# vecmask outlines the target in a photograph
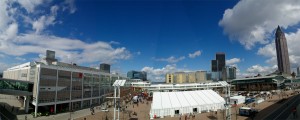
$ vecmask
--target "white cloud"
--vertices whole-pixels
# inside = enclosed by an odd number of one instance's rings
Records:
[[[67,10],[68,9],[71,14],[75,13],[77,9],[75,5],[75,1],[73,0],[65,0],[64,4],[65,2],[65,7],[64,5],[63,10]]]
[[[141,55],[141,52],[139,51],[135,53],[138,55]]]
[[[178,71],[177,67],[176,69],[176,64],[172,64],[170,65],[166,65],[166,66],[162,68],[158,68],[150,67],[147,66],[141,69],[143,70],[140,71],[144,71],[147,72],[147,76],[149,80],[155,81],[159,81],[161,82],[165,81],[165,74],[170,73],[172,73]]]
[[[6,28],[8,23],[10,23],[8,22],[12,20],[11,19],[8,14],[9,14],[7,10],[8,8],[9,10],[9,5],[6,3],[9,1],[3,0],[0,1],[0,7],[1,5],[0,10],[0,32],[2,32],[4,28]]]
[[[4,54],[0,54],[0,58],[5,58],[6,56]]]
[[[120,43],[116,41],[111,41],[108,43],[112,44],[119,45]]]
[[[12,66],[14,66],[6,63],[4,63],[0,62],[0,73],[1,73],[5,70]]]
[[[241,62],[241,59],[239,58],[231,58],[233,59],[226,60],[226,65],[235,65],[240,62]]]
[[[168,58],[158,58],[154,60],[158,61],[162,61],[170,63],[175,63],[185,59],[185,58],[186,57],[182,56],[178,58],[177,58],[173,56],[172,56]]]
[[[28,13],[30,13],[34,12],[34,11],[36,7],[44,2],[44,0],[19,0],[16,2],[20,2],[18,3],[22,5],[21,6],[25,8]]]
[[[267,66],[255,65],[253,66],[252,66],[249,68],[247,70],[248,73],[260,74],[264,74],[265,75],[271,73],[272,73],[277,70],[277,65],[273,65],[272,67]]]
[[[0,50],[5,53],[9,55],[17,56],[21,56],[29,53],[44,54],[47,49],[54,50],[56,51],[57,55],[62,61],[66,62],[70,62],[87,63],[99,61],[109,63],[113,63],[117,60],[125,60],[131,58],[131,53],[124,47],[117,48],[113,48],[109,43],[99,41],[92,43],[86,43],[80,40],[76,39],[62,38],[63,37],[52,36],[33,34],[23,34],[18,36],[17,36],[15,40],[11,42],[9,41],[4,42],[7,46],[0,46]]]
[[[100,62],[111,63],[117,62],[119,60],[126,60],[131,58],[131,53],[124,47],[113,47],[112,43],[99,41],[93,42],[86,42],[82,40],[78,39],[74,39],[56,36],[42,32],[47,29],[48,26],[56,24],[56,18],[58,14],[59,10],[70,9],[71,14],[77,11],[73,0],[68,0],[64,3],[50,6],[49,2],[50,1],[43,1],[45,5],[42,6],[39,0],[29,0],[11,1],[1,0],[0,5],[0,53],[4,53],[6,55],[11,56],[18,60],[23,60],[23,55],[31,54],[31,53],[40,55],[44,54],[47,49],[56,51],[56,55],[61,61],[65,62],[88,63]],[[29,27],[25,25],[20,22],[18,25],[17,21],[23,21],[26,23],[32,24],[32,30],[28,30]],[[43,8],[51,6],[49,7],[50,11],[39,10],[38,8],[43,7]],[[26,8],[27,13],[21,10],[22,8]],[[21,27],[26,29],[22,31],[18,31]],[[66,8],[64,5],[66,4],[70,5]],[[19,2],[21,6],[14,3]],[[15,14],[11,14],[12,12],[16,12]],[[117,42],[113,42],[113,44],[117,44]],[[33,29],[35,33],[32,32]],[[37,18],[36,20],[33,18]]]
[[[276,54],[275,43],[273,42],[269,44],[268,44],[261,48],[260,47],[257,53],[258,55],[262,55],[267,57],[271,57],[275,56],[276,58]]]
[[[218,24],[224,28],[224,33],[228,35],[232,40],[236,40],[240,42],[246,49],[250,49],[257,44],[265,44],[269,42],[270,37],[275,28],[279,25],[285,28],[296,25],[300,22],[300,0],[258,0],[260,1],[255,0],[240,0],[232,9],[228,9],[224,12],[223,17]]]
[[[290,63],[291,63],[291,67],[294,68],[298,66],[300,66],[300,53],[299,49],[300,41],[300,29],[299,29],[294,33],[285,33],[288,47]],[[268,63],[272,65],[276,65],[277,63],[275,43],[273,42],[271,43],[266,45],[260,48],[259,49],[257,53],[259,55],[260,55],[264,56],[268,58],[266,61]]]
[[[194,58],[201,55],[201,51],[199,50],[197,51],[193,52],[195,53],[190,53],[189,56],[189,58]]]
[[[46,27],[50,25],[53,25],[57,22],[55,22],[57,14],[57,12],[59,9],[60,8],[56,5],[55,5],[51,7],[51,14],[49,15],[42,15],[39,19],[32,22],[32,27],[36,32],[37,33],[41,33]]]
[[[21,61],[26,61],[26,59],[21,57],[17,57],[14,59]]]

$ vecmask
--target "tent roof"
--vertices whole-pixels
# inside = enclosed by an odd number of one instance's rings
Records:
[[[171,92],[154,92],[153,95],[153,100],[151,108],[152,110],[157,109],[168,109],[172,108],[176,109],[177,108],[190,107],[194,107],[206,105],[217,104],[221,103],[225,103],[225,100],[218,94],[212,90],[203,90],[199,91],[191,91]]]

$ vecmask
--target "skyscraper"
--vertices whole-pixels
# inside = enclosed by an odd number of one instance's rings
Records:
[[[100,70],[101,72],[110,73],[110,65],[108,64],[103,63],[101,64],[100,65]]]
[[[216,64],[218,64],[217,60],[211,60],[211,71],[213,72],[217,72],[218,71],[217,67],[218,65]]]
[[[216,60],[211,60],[211,71],[214,72],[220,72],[224,69],[222,68],[225,68],[225,53],[221,52],[217,53],[216,54]]]
[[[297,67],[297,77],[300,77],[300,67]]]
[[[290,66],[288,50],[287,43],[285,36],[280,27],[279,25],[278,27],[275,34],[275,41],[277,57],[278,67],[278,71],[281,73],[290,75],[291,74],[290,70]]]
[[[225,65],[226,65],[225,62],[225,53],[221,52],[217,52],[219,53],[216,53],[216,60],[212,60],[211,63],[212,79],[215,80],[225,80],[222,78],[226,78]]]
[[[217,53],[216,54],[216,59],[218,62],[218,66],[217,67],[218,71],[222,71],[223,69],[224,67],[225,69],[225,53],[221,52]]]

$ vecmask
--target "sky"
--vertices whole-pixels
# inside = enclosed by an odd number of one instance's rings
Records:
[[[191,0],[87,0],[0,0],[0,71],[27,62],[36,61],[45,56],[46,50],[54,50],[59,61],[91,67],[98,68],[100,63],[111,63],[111,71],[124,75],[131,70],[146,71],[150,80],[155,81],[164,81],[164,74],[182,71],[194,71],[201,70],[210,71],[211,60],[215,59],[215,53],[220,52],[226,53],[226,66],[237,66],[237,77],[243,77],[271,73],[277,69],[276,51],[274,43],[274,32],[279,24],[285,34],[287,40],[292,71],[300,65],[300,53],[299,49],[300,41],[300,0]]]

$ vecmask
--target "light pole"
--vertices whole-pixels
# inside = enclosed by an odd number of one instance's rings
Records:
[[[225,96],[226,100],[225,98],[226,105],[225,103],[226,115],[226,120],[231,120],[231,110],[229,102],[230,96],[230,86],[231,85],[227,84],[226,89],[226,98]]]

